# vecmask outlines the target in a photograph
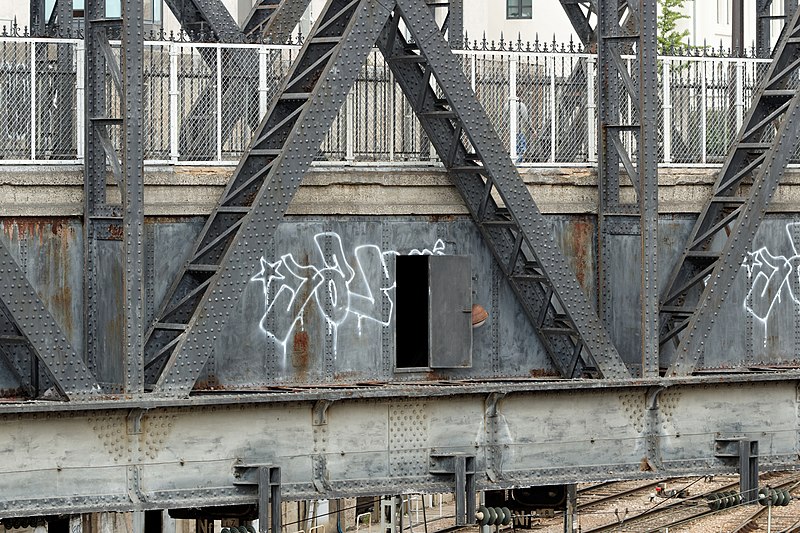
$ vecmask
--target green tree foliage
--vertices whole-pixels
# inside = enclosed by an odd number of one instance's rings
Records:
[[[658,0],[658,7],[659,15],[657,23],[658,31],[657,38],[659,49],[667,52],[673,49],[684,48],[689,46],[687,39],[690,33],[689,30],[677,31],[677,23],[682,19],[690,18],[681,11],[684,5],[685,0]]]

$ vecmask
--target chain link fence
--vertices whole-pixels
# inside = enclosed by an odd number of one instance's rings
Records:
[[[231,164],[241,158],[300,48],[293,45],[196,43],[168,40],[145,42],[144,69],[144,149],[147,162],[167,164]],[[457,50],[466,78],[486,111],[507,151],[518,165],[591,164],[597,160],[597,56],[563,49],[508,50],[496,49]],[[78,162],[83,158],[85,130],[83,40],[0,37],[0,163],[29,162]],[[760,77],[770,62],[763,59],[691,56],[662,56],[659,60],[658,154],[661,165],[721,164],[742,123]],[[317,159],[327,161],[384,162],[436,162],[430,143],[381,54],[373,50],[321,146]],[[110,75],[105,76],[107,116],[120,116],[119,102]],[[626,123],[634,118],[635,107],[624,94],[619,103],[620,120]],[[631,154],[635,153],[635,136],[627,132],[621,138]],[[112,145],[120,149],[120,126],[109,128]],[[625,58],[630,72],[635,77],[635,60]]]

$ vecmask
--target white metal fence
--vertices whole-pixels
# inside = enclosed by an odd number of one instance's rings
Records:
[[[170,164],[231,164],[240,158],[299,47],[249,44],[202,44],[166,41],[145,42],[145,157],[148,162]],[[597,160],[596,89],[597,66],[594,54],[468,50],[456,52],[462,57],[465,75],[488,113],[513,159],[521,165],[586,164]],[[85,89],[83,41],[66,39],[0,38],[0,163],[75,163],[82,160],[85,149]],[[748,108],[753,91],[770,60],[692,56],[659,58],[659,160],[661,164],[721,164]],[[436,161],[431,147],[380,53],[374,50],[324,142],[317,158],[332,161]],[[119,105],[110,77],[105,82],[108,113],[116,115]],[[633,106],[623,99],[620,106],[621,117],[630,118]],[[118,130],[111,137],[119,143]]]

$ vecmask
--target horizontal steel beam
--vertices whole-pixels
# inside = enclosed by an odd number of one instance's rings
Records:
[[[457,387],[376,387],[345,391],[315,391],[304,397],[281,394],[206,396],[174,401],[172,407],[156,400],[0,406],[0,446],[6,459],[0,465],[0,485],[3,489],[0,518],[66,512],[119,511],[255,503],[257,490],[234,485],[235,464],[269,464],[281,467],[283,499],[328,498],[357,495],[452,491],[452,477],[429,471],[430,455],[463,453],[475,456],[477,490],[581,481],[731,473],[737,467],[713,455],[718,436],[758,439],[761,452],[759,463],[763,470],[794,467],[798,443],[797,372],[746,384],[709,379],[621,381],[612,386],[589,383],[528,382]],[[34,413],[33,408],[51,412]]]

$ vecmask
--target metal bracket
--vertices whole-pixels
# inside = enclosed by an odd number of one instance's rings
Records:
[[[714,455],[725,463],[738,464],[740,476],[740,491],[743,503],[755,503],[758,499],[758,441],[744,436],[726,436],[718,434],[715,438],[715,451]]]
[[[646,394],[645,401],[646,412],[645,415],[645,429],[647,454],[644,460],[648,469],[660,471],[664,469],[660,451],[659,397],[666,388],[659,386],[649,387]]]
[[[475,499],[476,492],[475,471],[475,456],[461,453],[451,454],[431,454],[430,461],[429,474],[454,476],[455,484],[455,515],[456,525],[465,525],[471,522],[476,512]]]
[[[127,435],[140,435],[142,432],[142,418],[146,410],[139,408],[134,408],[129,411],[127,418]]]
[[[500,456],[502,451],[497,439],[498,429],[498,424],[499,406],[506,396],[506,392],[495,392],[488,395],[485,401],[485,416],[487,436],[487,477],[493,482],[497,482],[502,476]]]
[[[234,464],[235,486],[258,486],[258,507],[259,533],[281,533],[281,497],[280,488],[281,482],[280,467],[267,464]]]
[[[488,395],[485,402],[486,408],[485,406],[486,417],[496,417],[498,414],[498,406],[502,400],[506,397],[507,393],[503,392],[495,392]]]
[[[333,401],[323,399],[315,402],[313,407],[312,414],[312,422],[314,426],[327,425],[328,421],[327,416],[328,408],[332,405]]]

